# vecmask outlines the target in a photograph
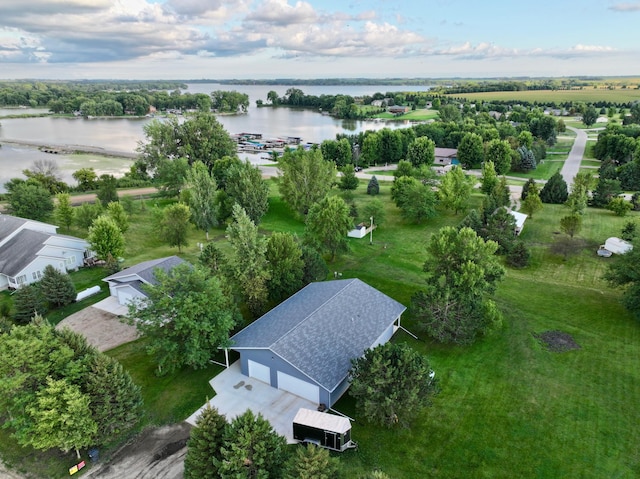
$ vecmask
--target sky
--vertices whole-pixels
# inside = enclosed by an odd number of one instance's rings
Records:
[[[53,0],[0,0],[0,79],[262,79],[285,78],[468,78],[596,76],[640,76],[640,1],[596,0],[543,0],[529,1],[495,0]]]

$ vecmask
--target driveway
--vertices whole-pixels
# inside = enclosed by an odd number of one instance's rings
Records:
[[[268,420],[278,434],[286,436],[288,443],[296,443],[293,439],[292,422],[299,408],[317,409],[317,404],[287,392],[276,389],[265,383],[243,375],[240,368],[240,360],[236,362],[212,379],[210,383],[217,395],[208,403],[217,409],[219,413],[225,415],[228,422],[250,409],[255,415],[259,413]],[[204,406],[185,420],[190,424],[194,425]]]
[[[584,130],[571,127],[567,127],[567,129],[573,131],[576,135],[573,145],[565,162],[561,170],[561,174],[567,185],[570,188],[576,175],[579,171],[581,162],[583,158],[588,137],[586,132]]]

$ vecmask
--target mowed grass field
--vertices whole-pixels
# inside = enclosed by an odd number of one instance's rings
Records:
[[[390,429],[370,424],[360,415],[348,393],[334,407],[354,418],[353,435],[360,449],[340,454],[340,478],[359,478],[378,468],[394,479],[451,478],[634,478],[640,476],[640,415],[640,371],[637,366],[640,353],[640,324],[619,304],[620,293],[601,279],[611,259],[599,258],[594,251],[607,237],[618,235],[626,219],[605,210],[587,209],[582,232],[568,245],[559,230],[559,219],[568,213],[563,206],[547,205],[526,223],[521,237],[533,252],[530,267],[520,270],[509,268],[494,297],[504,316],[503,326],[468,347],[442,345],[429,340],[409,311],[403,315],[403,325],[420,337],[416,340],[400,330],[393,340],[406,342],[429,358],[440,388],[431,405],[412,422]],[[330,278],[337,272],[343,278],[357,277],[408,306],[412,296],[422,285],[427,240],[442,226],[459,224],[463,217],[443,211],[421,226],[405,222],[390,198],[390,182],[381,182],[380,200],[385,204],[385,219],[373,233],[373,239],[350,239],[350,251],[329,264]],[[207,381],[221,370],[217,365],[197,372],[186,369],[164,378],[155,377],[152,360],[146,355],[144,339],[114,349],[108,353],[120,360],[142,388],[146,406],[145,424],[165,424],[183,420],[214,394]],[[152,226],[152,209],[165,207],[169,201],[151,199],[134,213],[128,233],[125,267],[149,259],[178,253],[162,243]],[[270,210],[259,225],[263,234],[286,230],[302,236],[305,223],[294,217],[279,196],[276,184],[271,181]],[[19,449],[2,430],[0,445],[14,463],[27,454],[34,463],[50,464],[51,470],[64,471],[64,467],[55,467],[57,455]],[[534,335],[546,331],[560,331],[570,334],[581,348],[563,353],[549,352]],[[203,232],[190,229],[189,244],[179,255],[195,263],[199,252],[198,243],[206,241]],[[359,208],[371,200],[363,180],[353,196]],[[226,250],[225,230],[221,226],[210,233],[211,240]],[[483,198],[476,192],[470,206],[477,207]],[[99,279],[88,275],[83,276],[83,285]],[[638,212],[629,217],[638,220]]]
[[[640,100],[640,89],[634,88],[621,88],[611,89],[601,88],[585,87],[581,90],[539,90],[463,93],[446,95],[457,98],[464,98],[469,101],[520,101],[533,103],[536,102],[541,104],[548,103],[553,103],[560,104],[564,102],[609,102],[619,104],[624,104]]]

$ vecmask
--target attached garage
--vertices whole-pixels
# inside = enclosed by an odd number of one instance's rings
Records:
[[[319,386],[297,378],[282,372],[278,371],[277,375],[278,389],[290,392],[318,404],[320,403],[320,391]]]
[[[118,303],[122,305],[128,305],[134,298],[134,296],[131,292],[124,288],[118,288],[117,293]]]
[[[248,360],[248,376],[254,378],[267,384],[271,384],[270,375],[270,370],[269,366],[264,365],[255,361]]]

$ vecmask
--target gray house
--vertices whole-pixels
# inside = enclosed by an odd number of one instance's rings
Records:
[[[106,277],[102,280],[109,283],[110,295],[117,298],[119,304],[126,305],[136,298],[146,298],[146,294],[142,287],[145,284],[157,284],[154,272],[158,267],[166,272],[185,261],[176,256],[171,256],[143,262]]]
[[[352,359],[362,356],[365,350],[387,342],[400,326],[400,318],[406,307],[358,279],[341,280],[312,283],[261,317],[231,338],[232,344],[230,348],[239,352],[242,373],[269,384],[273,387],[290,392],[318,404],[333,405],[349,387],[348,376]]]

